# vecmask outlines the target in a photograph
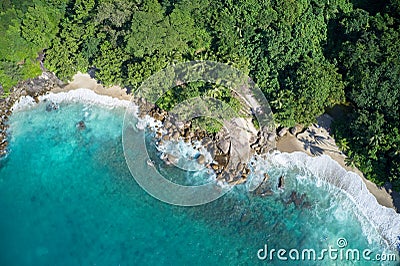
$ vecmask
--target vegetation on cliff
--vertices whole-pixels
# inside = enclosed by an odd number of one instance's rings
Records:
[[[6,92],[19,81],[40,74],[43,67],[55,72],[60,79],[67,80],[78,71],[94,73],[96,79],[106,85],[117,84],[134,88],[153,73],[172,63],[193,60],[213,60],[232,64],[251,76],[262,89],[270,103],[278,123],[283,126],[293,126],[297,123],[308,124],[314,122],[316,117],[335,105],[345,103],[349,109],[342,121],[338,121],[334,132],[337,139],[349,156],[349,163],[355,164],[372,180],[380,184],[388,180],[400,188],[400,81],[400,30],[399,26],[400,0],[377,1],[321,0],[252,0],[232,1],[210,0],[40,0],[27,1],[5,0],[0,5],[0,28],[2,35],[0,42],[0,83]],[[229,99],[229,91],[211,87],[212,93],[220,93],[219,97]],[[200,86],[190,86],[190,96],[201,94],[204,88]],[[167,107],[173,105],[176,98],[170,97],[171,101],[165,100],[162,104]]]

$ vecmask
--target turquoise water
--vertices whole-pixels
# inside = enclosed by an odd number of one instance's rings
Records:
[[[299,265],[299,262],[265,261],[257,259],[257,251],[266,244],[271,248],[301,249],[310,248],[320,250],[329,246],[337,247],[337,239],[341,237],[347,239],[349,248],[370,249],[377,253],[385,250],[382,240],[366,219],[360,218],[347,196],[328,184],[315,184],[303,169],[275,167],[269,170],[271,177],[277,179],[282,172],[287,176],[285,192],[276,191],[273,197],[262,198],[255,197],[243,186],[238,186],[227,195],[214,202],[199,207],[177,207],[160,202],[144,192],[131,176],[124,160],[121,139],[121,131],[124,108],[108,109],[81,103],[62,103],[58,111],[46,112],[46,103],[41,103],[32,108],[15,112],[10,119],[10,152],[8,157],[0,162],[0,265],[209,265],[281,265]],[[291,204],[285,204],[293,190],[304,195],[311,208],[298,208]],[[179,175],[179,171],[158,161],[156,165],[171,176]],[[366,262],[325,261],[326,265],[366,265]],[[83,119],[86,124],[86,130],[77,130],[76,123]],[[321,265],[322,262],[306,261],[304,265]]]

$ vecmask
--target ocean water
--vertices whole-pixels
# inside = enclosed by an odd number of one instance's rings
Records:
[[[281,191],[273,187],[274,196],[260,198],[250,193],[246,185],[237,186],[222,198],[205,205],[194,207],[179,207],[166,204],[148,195],[135,181],[129,171],[124,158],[121,140],[123,116],[125,111],[123,107],[110,108],[112,104],[100,106],[91,101],[61,101],[59,110],[46,112],[46,101],[16,110],[9,121],[10,126],[9,155],[0,161],[0,265],[271,265],[380,265],[376,262],[335,260],[325,257],[325,261],[281,261],[277,257],[260,260],[256,253],[267,245],[268,249],[314,249],[318,252],[325,248],[371,250],[373,255],[394,252],[388,248],[388,239],[397,220],[390,220],[389,224],[370,217],[358,207],[359,201],[341,190],[346,185],[335,185],[317,176],[316,172],[299,163],[289,163],[295,159],[304,162],[295,156],[282,154],[264,160],[258,159],[254,167],[253,181],[257,179],[258,174],[267,171],[274,182],[284,173],[286,177],[285,190]],[[151,142],[151,132],[146,137],[157,167],[176,182],[191,182],[208,177],[206,173],[186,173],[157,159],[158,154]],[[304,197],[307,207],[297,207],[288,201],[293,191]],[[86,130],[77,129],[76,122],[85,120]],[[348,244],[342,248],[338,247],[338,239],[345,240]],[[396,262],[387,262],[383,265],[396,265]]]

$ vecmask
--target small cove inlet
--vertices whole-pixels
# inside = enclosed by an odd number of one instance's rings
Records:
[[[8,156],[0,162],[0,257],[0,265],[119,265],[191,264],[196,263],[215,265],[266,264],[257,258],[257,251],[267,244],[269,248],[298,249],[312,248],[318,251],[331,246],[337,248],[337,239],[347,239],[347,248],[363,250],[368,248],[375,254],[395,251],[400,229],[400,217],[392,210],[380,206],[355,174],[346,171],[327,156],[313,158],[301,153],[278,153],[255,163],[253,180],[257,180],[257,173],[268,172],[272,179],[277,179],[282,174],[286,175],[285,190],[274,189],[274,196],[261,198],[249,193],[246,184],[237,186],[222,198],[202,206],[192,207],[181,207],[165,204],[153,198],[140,188],[130,174],[123,156],[121,137],[124,108],[128,102],[97,95],[87,90],[77,90],[62,94],[52,94],[44,96],[39,104],[33,104],[27,99],[18,105],[10,119],[10,151]],[[176,180],[196,180],[208,178],[207,173],[185,173],[165,164],[154,155],[154,164]],[[288,201],[293,190],[303,196],[309,207],[303,209]],[[45,98],[57,103],[60,109],[47,112]],[[344,262],[340,265],[368,265],[368,262]],[[85,121],[85,130],[79,130],[75,125],[80,121]],[[320,261],[310,261],[309,265],[321,265]],[[288,265],[296,265],[296,261],[286,261]],[[388,265],[396,265],[395,262],[384,262]]]

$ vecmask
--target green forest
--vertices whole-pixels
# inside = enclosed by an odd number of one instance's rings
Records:
[[[134,89],[146,78],[172,63],[194,60],[212,60],[227,63],[240,69],[254,79],[263,91],[269,101],[278,125],[289,127],[298,124],[307,125],[316,122],[316,117],[336,106],[340,106],[342,113],[331,130],[339,146],[348,155],[348,164],[358,167],[366,177],[379,185],[389,181],[399,190],[400,182],[400,0],[225,0],[33,0],[29,1],[13,0],[3,0],[0,4],[0,82],[4,97],[17,82],[40,75],[44,68],[54,72],[61,80],[68,81],[77,71],[94,73],[96,79],[104,85],[116,84]],[[221,97],[230,93],[226,90],[220,90]],[[198,93],[195,85],[192,94]]]

